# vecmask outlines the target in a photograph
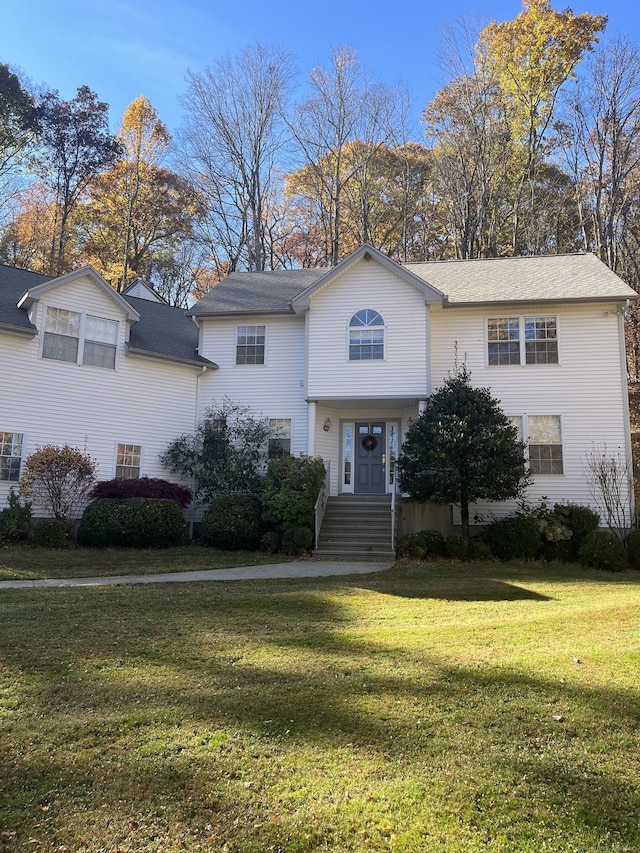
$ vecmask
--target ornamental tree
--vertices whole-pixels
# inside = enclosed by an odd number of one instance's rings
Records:
[[[225,398],[222,402],[209,408],[194,433],[184,434],[172,441],[159,458],[166,469],[192,483],[195,495],[209,503],[219,496],[234,494],[261,494],[268,451],[269,425],[268,419],[257,417],[251,409]]]
[[[54,518],[63,522],[68,526],[86,500],[96,478],[97,464],[89,455],[67,445],[61,446],[47,445],[38,449],[27,458],[20,484],[20,494],[37,504]]]
[[[400,488],[416,500],[444,504],[452,503],[460,506],[463,536],[469,538],[469,505],[479,500],[500,501],[518,497],[529,481],[525,458],[525,445],[519,440],[517,429],[506,416],[487,388],[476,388],[471,385],[469,372],[464,366],[457,369],[432,396],[424,412],[409,428],[398,462]]]

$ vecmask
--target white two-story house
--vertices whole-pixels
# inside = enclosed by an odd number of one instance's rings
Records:
[[[38,445],[68,443],[86,450],[98,461],[100,477],[143,476],[166,477],[157,456],[175,436],[192,431],[208,407],[226,397],[268,418],[283,451],[322,457],[329,466],[331,495],[386,495],[395,490],[394,467],[406,430],[457,363],[465,362],[474,385],[489,387],[507,415],[514,418],[528,447],[533,480],[528,499],[593,504],[585,476],[586,453],[605,444],[631,457],[624,334],[624,309],[637,294],[591,254],[398,265],[368,245],[362,247],[334,268],[231,274],[188,311],[169,307],[141,284],[120,296],[89,267],[54,279],[6,267],[0,268],[0,506],[19,477],[23,461]],[[497,516],[513,508],[507,504],[490,508]]]

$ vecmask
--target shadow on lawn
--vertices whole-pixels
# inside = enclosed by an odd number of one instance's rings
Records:
[[[539,561],[503,563],[493,562],[464,563],[440,560],[432,562],[399,561],[391,568],[375,574],[345,579],[344,583],[399,597],[410,598],[461,601],[516,601],[520,600],[553,601],[554,597],[534,587],[580,583],[613,584],[640,584],[640,572],[632,570],[612,573],[587,569],[575,563],[566,564],[562,563]]]
[[[283,806],[280,826],[267,828],[274,805],[266,791],[279,784],[278,765],[295,775],[290,746],[321,755],[341,752],[361,761],[363,777],[349,784],[366,784],[369,766],[380,768],[368,781],[372,789],[389,775],[412,777],[415,797],[435,784],[470,834],[507,832],[515,814],[521,821],[534,800],[551,839],[566,840],[567,809],[571,810],[572,825],[614,834],[623,841],[637,841],[638,792],[626,776],[598,765],[597,731],[631,732],[640,709],[638,699],[624,691],[565,684],[497,664],[452,666],[445,646],[418,651],[380,640],[374,624],[354,623],[353,611],[334,594],[346,584],[286,581],[242,588],[236,584],[194,585],[190,587],[46,591],[12,596],[10,605],[19,618],[0,621],[0,649],[5,664],[23,681],[34,726],[25,755],[8,744],[3,751],[3,775],[13,796],[22,796],[26,831],[38,837],[37,823],[55,835],[71,802],[105,814],[122,812],[128,831],[116,841],[135,845],[137,832],[146,820],[188,825],[197,804],[198,820],[222,827],[220,849],[233,837],[243,849],[236,821],[248,826],[244,850],[269,849],[265,840],[283,842],[282,850],[312,849],[296,845],[295,808]],[[422,586],[411,594],[410,577],[397,570],[368,578],[366,589],[403,598],[448,598],[455,579],[422,577]],[[460,600],[478,600],[480,579],[458,578]],[[51,743],[59,735],[81,745],[79,756],[65,760],[64,749]],[[521,600],[519,592],[508,598],[507,571],[488,601]],[[260,847],[250,845],[252,821],[268,824]],[[176,740],[154,746],[154,733],[169,724]],[[255,756],[262,782],[243,775],[248,756]],[[222,730],[228,740],[215,750],[202,744]],[[113,831],[98,822],[107,844],[114,843]],[[54,790],[58,805],[41,817]],[[389,618],[382,604],[372,604],[381,620]],[[362,578],[349,581],[354,593],[363,588]],[[561,724],[552,718],[559,707],[567,721]],[[198,744],[190,743],[189,731],[199,732]],[[481,621],[467,630],[481,632],[486,628]],[[472,780],[485,770],[481,783]]]

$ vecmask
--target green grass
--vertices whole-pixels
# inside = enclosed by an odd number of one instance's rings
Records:
[[[640,851],[639,671],[640,576],[635,571],[614,575],[552,565],[399,564],[382,574],[337,579],[4,591],[0,596],[0,851],[226,851],[236,853],[299,853],[303,851],[442,851],[447,852]]]
[[[87,549],[83,548],[51,549],[0,545],[0,580],[34,580],[46,578],[76,578],[100,576],[138,575],[256,565],[287,561],[286,556],[251,552],[229,552],[194,546],[179,548],[142,550],[136,549]]]

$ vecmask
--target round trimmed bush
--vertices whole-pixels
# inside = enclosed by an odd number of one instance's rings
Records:
[[[445,539],[439,531],[430,529],[426,529],[415,533],[407,534],[401,537],[398,541],[396,549],[398,558],[422,560],[432,557],[444,556],[445,552]]]
[[[281,537],[274,531],[269,531],[263,535],[260,541],[260,550],[267,553],[276,554],[281,548]]]
[[[407,534],[399,538],[396,547],[396,551],[398,559],[405,559],[424,560],[427,556],[427,551],[425,544],[420,535],[416,533]]]
[[[244,550],[253,551],[258,549],[264,530],[261,514],[261,503],[257,497],[250,495],[225,495],[217,498],[211,503],[200,530],[200,541],[205,545],[225,550]]]
[[[628,560],[632,567],[636,569],[640,569],[640,530],[632,530],[626,538],[626,545]]]
[[[536,558],[541,547],[542,543],[538,522],[533,516],[510,516],[493,522],[485,529],[482,535],[483,540],[488,544],[494,557],[504,562],[517,559],[526,560],[532,560]]]
[[[64,548],[68,543],[68,539],[67,528],[63,522],[55,519],[39,521],[33,528],[32,537],[33,542],[37,547],[48,548]]]
[[[312,530],[305,526],[293,526],[288,528],[283,532],[282,547],[283,551],[288,555],[293,556],[298,556],[303,554],[310,549],[313,543],[313,534]]]
[[[428,555],[437,556],[444,556],[446,551],[446,545],[444,536],[439,531],[431,529],[427,529],[420,531],[417,535],[424,544]]]
[[[587,535],[579,551],[579,559],[582,564],[587,567],[605,571],[623,571],[627,566],[627,554],[623,544],[618,537],[606,531],[596,530]]]
[[[467,559],[469,547],[469,543],[467,539],[460,534],[455,533],[448,536],[445,541],[446,556],[451,559],[463,560]]]
[[[147,499],[143,498],[109,499],[97,499],[87,506],[80,522],[77,537],[78,544],[90,547],[113,547],[158,548],[178,546],[184,544],[186,537],[186,525],[182,511],[174,501],[169,499]]]
[[[468,550],[466,559],[476,562],[483,561],[489,561],[492,557],[492,553],[488,543],[477,537],[470,540],[468,544]]]

